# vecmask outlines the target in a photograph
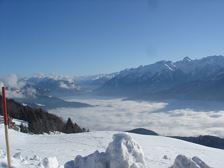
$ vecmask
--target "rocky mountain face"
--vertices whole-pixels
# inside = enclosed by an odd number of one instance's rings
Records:
[[[127,96],[135,98],[162,99],[171,99],[175,98],[182,99],[189,99],[212,100],[224,100],[224,56],[210,56],[201,59],[197,59],[193,60],[187,57],[180,61],[175,62],[169,61],[160,61],[150,65],[142,66],[137,68],[127,69],[119,73],[114,77],[106,82],[101,88],[96,91],[100,94],[109,95]]]

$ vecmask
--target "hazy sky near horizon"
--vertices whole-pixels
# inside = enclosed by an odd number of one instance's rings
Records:
[[[19,75],[30,75],[34,73],[52,73],[70,75],[85,75],[115,72],[123,69],[152,63],[159,60],[176,60],[181,59],[186,56],[193,58],[198,58],[211,55],[224,55],[224,19],[224,0],[65,0],[13,0],[9,1],[5,0],[0,0],[0,75],[3,75],[15,73]]]

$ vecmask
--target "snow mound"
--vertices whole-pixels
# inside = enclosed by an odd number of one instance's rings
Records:
[[[31,158],[29,159],[35,161],[40,161],[41,160],[39,156],[35,155]]]
[[[14,158],[19,160],[22,161],[24,160],[21,154],[21,152],[14,154],[13,157]]]
[[[19,166],[23,163],[25,163],[25,160],[19,157],[21,156],[18,154],[17,153],[15,157],[18,157],[16,158],[12,157],[11,160],[12,167],[11,165],[12,168],[18,168],[16,167],[20,168],[22,166]],[[5,154],[1,156],[0,159],[0,168],[8,168],[7,160],[6,155],[7,154]]]
[[[113,137],[113,142],[110,143],[106,151],[106,153],[109,157],[110,164],[110,168],[141,168],[145,167],[144,155],[142,150],[140,146],[136,142],[132,140],[131,136],[130,136],[127,134],[121,133],[123,134],[115,134]]]
[[[44,158],[41,165],[39,166],[42,168],[59,168],[59,164],[57,158],[55,157],[50,157],[48,158]]]
[[[79,156],[76,157],[74,162],[71,161],[66,164],[65,163],[65,168],[145,168],[145,166],[144,155],[140,146],[133,140],[131,136],[126,133],[119,133],[121,134],[117,134],[113,135],[113,142],[110,143],[106,150],[106,152],[101,153],[97,151],[90,155],[85,157]]]
[[[174,165],[171,167],[169,168],[212,168],[210,167],[199,158],[198,157],[194,157],[191,159],[190,159],[183,155],[178,155],[175,160]]]
[[[106,168],[107,163],[108,165],[105,153],[100,153],[97,151],[92,154],[86,157],[77,156],[75,160],[75,163],[69,167],[68,166],[64,168],[88,168],[86,167],[91,168]]]
[[[52,157],[46,158],[41,161],[41,159],[37,156],[35,154],[33,158],[29,158],[27,157],[23,158],[21,153],[19,152],[20,153],[15,153],[11,159],[12,164],[12,168],[46,168],[62,168],[59,164],[57,159],[56,157]],[[6,155],[4,151],[2,150],[0,150],[0,168],[8,168]]]

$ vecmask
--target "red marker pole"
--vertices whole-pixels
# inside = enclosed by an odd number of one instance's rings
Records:
[[[8,168],[11,168],[11,164],[10,153],[9,138],[8,133],[8,126],[9,122],[8,120],[7,105],[6,98],[5,87],[2,87],[2,102],[4,114],[4,118],[5,132],[5,136],[6,144],[7,154]]]

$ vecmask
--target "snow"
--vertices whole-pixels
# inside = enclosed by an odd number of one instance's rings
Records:
[[[174,165],[170,168],[211,168],[199,158],[198,157],[194,157],[191,159],[190,159],[183,155],[178,155],[176,159],[175,160]]]
[[[42,161],[37,158],[39,157],[35,157],[35,159],[26,157],[27,158],[23,158],[20,152],[15,154],[14,154],[11,160],[12,164],[12,168],[46,168],[62,168],[62,166],[59,166],[59,164],[57,158],[55,157],[44,158]],[[8,168],[7,165],[7,160],[6,155],[1,149],[0,152],[0,168]]]
[[[182,61],[184,62],[188,62],[192,61],[192,59],[188,57],[184,57]]]
[[[136,168],[141,168],[145,166],[144,155],[140,145],[135,142],[130,135],[126,134],[122,133],[124,134],[115,134],[113,137],[113,142],[110,143],[106,151],[107,156],[108,154],[109,160],[109,164],[111,168],[127,168],[131,167]]]
[[[12,119],[12,121],[16,126],[20,126],[22,123],[23,126],[28,127],[28,122],[22,120],[16,119]]]
[[[46,106],[46,105],[38,103],[36,103],[36,105],[42,107]]]
[[[59,168],[59,164],[57,158],[55,157],[51,157],[43,159],[41,166],[41,167],[46,168]]]
[[[26,107],[27,106],[28,106],[26,103],[22,103],[22,105]]]
[[[116,136],[112,139],[114,134],[120,134],[121,132],[102,131],[76,134],[34,135],[26,134],[9,129],[9,133],[11,149],[13,166],[16,168],[47,168],[46,166],[55,166],[50,168],[57,168],[61,166],[67,168],[75,168],[73,167],[65,167],[70,165],[79,154],[81,159],[81,156],[88,156],[92,154],[92,157],[100,156],[99,153],[105,154],[106,153],[113,153],[118,151],[119,158],[115,156],[109,156],[114,159],[114,160],[124,158],[130,163],[138,162],[140,166],[142,153],[138,146],[141,146],[142,151],[144,152],[144,156],[143,156],[146,168],[167,168],[173,166],[176,158],[179,155],[183,155],[192,160],[199,165],[202,161],[211,167],[216,168],[223,168],[224,162],[224,150],[215,149],[175,139],[165,137],[131,134],[127,134],[127,137],[122,137]],[[3,168],[6,166],[5,146],[4,132],[4,128],[2,124],[0,124],[0,167]],[[94,153],[97,149],[98,153]],[[121,148],[118,147],[122,144]],[[127,153],[121,153],[125,151]]]
[[[171,71],[175,71],[176,70],[172,68],[174,67],[169,66],[168,64],[163,64]],[[171,65],[175,67],[175,65],[171,64]]]
[[[119,133],[121,134],[115,134],[113,137],[113,142],[110,143],[106,151],[106,152],[99,153],[98,151],[97,151],[90,155],[85,157],[77,156],[74,163],[74,168],[103,168],[107,168],[108,166],[111,168],[144,168],[145,166],[144,155],[140,146],[134,141],[130,135],[123,133]]]

